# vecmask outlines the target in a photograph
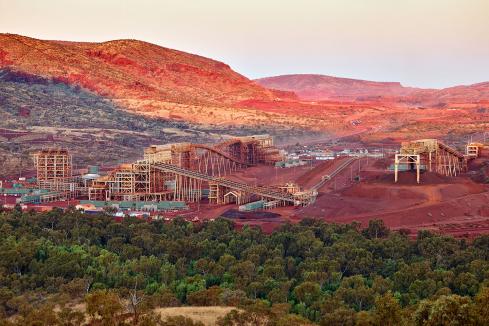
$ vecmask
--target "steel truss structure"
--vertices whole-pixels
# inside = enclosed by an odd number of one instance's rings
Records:
[[[235,203],[239,205],[250,202],[258,198],[272,202],[269,206],[288,205],[306,205],[313,201],[317,192],[290,192],[279,188],[251,186],[222,178],[242,168],[258,164],[271,164],[283,159],[280,153],[273,145],[273,139],[267,135],[234,138],[213,146],[201,144],[179,143],[164,145],[154,145],[144,149],[144,160],[127,165],[122,165],[107,176],[95,180],[89,190],[89,200],[171,200],[191,202],[200,201],[203,197],[204,189],[208,189],[208,198],[210,203],[219,204]]]
[[[394,166],[395,176],[395,180],[396,184],[398,182],[398,178],[399,166],[406,165],[413,169],[413,165],[415,165],[416,173],[416,177],[417,183],[420,183],[420,175],[421,159],[421,155],[417,154],[395,154],[395,161]]]
[[[46,150],[42,150],[34,154],[33,155],[35,168],[36,168],[38,184],[47,182],[51,184],[58,182],[67,182],[71,181],[72,176],[72,157],[67,150],[59,149],[50,149]]]
[[[400,153],[395,155],[394,169],[395,173],[395,182],[398,181],[399,166],[406,165],[412,170],[416,169],[417,181],[420,184],[420,171],[422,164],[428,171],[433,172],[448,176],[456,176],[467,168],[467,157],[455,149],[436,139],[425,139],[401,143]]]
[[[129,201],[155,201],[170,200],[172,197],[172,192],[164,189],[164,181],[170,179],[171,177],[154,169],[151,163],[144,161],[139,161],[132,164],[125,164],[114,170],[109,175],[96,179],[89,188],[88,194],[90,200],[106,200]]]
[[[40,189],[45,189],[57,193],[52,193],[51,196],[45,196],[44,202],[74,198],[80,194],[80,189],[76,183],[73,174],[72,155],[65,149],[43,149],[33,154],[34,164],[36,169],[37,183],[37,187]]]
[[[254,186],[222,178],[211,176],[195,171],[185,169],[171,164],[163,163],[157,163],[153,166],[158,170],[168,173],[172,173],[177,176],[186,178],[186,183],[189,187],[179,187],[177,191],[180,200],[191,201],[195,199],[194,194],[198,193],[197,186],[207,184],[209,191],[208,199],[211,203],[218,204],[235,203],[239,205],[244,204],[257,199],[257,198],[269,201],[278,200],[284,205],[307,205],[315,199],[317,192],[312,192],[289,193],[284,191],[279,188],[272,187]]]

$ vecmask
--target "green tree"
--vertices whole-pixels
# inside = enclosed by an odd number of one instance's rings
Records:
[[[292,314],[288,314],[288,315],[282,317],[277,320],[274,324],[274,326],[313,326],[314,324],[309,320],[297,315]]]
[[[381,296],[376,298],[374,307],[373,311],[375,323],[379,325],[392,326],[400,325],[403,319],[402,316],[402,311],[398,301],[394,298],[390,292],[388,292]]]
[[[314,302],[320,298],[321,292],[320,286],[316,283],[310,282],[304,282],[294,288],[293,292],[297,299],[301,302],[307,305],[311,305]]]
[[[220,304],[220,297],[223,291],[220,287],[215,286],[208,289],[205,289],[189,293],[187,296],[187,300],[188,304],[198,306],[216,306]]]
[[[123,306],[119,297],[116,293],[104,290],[98,290],[88,294],[85,299],[86,306],[86,310],[88,314],[93,322],[98,322],[105,326],[117,325],[121,314],[123,310]]]
[[[389,234],[389,230],[385,225],[383,220],[375,219],[374,220],[370,220],[367,228],[362,231],[364,232],[362,232],[367,238],[371,239],[384,238],[388,236]]]
[[[475,297],[474,300],[474,313],[479,324],[479,325],[483,325],[489,321],[489,288],[487,287],[483,287]]]
[[[330,308],[332,309],[326,313],[323,310],[322,315],[320,321],[320,326],[352,326],[356,324],[356,312],[351,308],[341,305],[334,308]]]
[[[373,305],[374,301],[374,292],[371,288],[367,286],[366,281],[361,275],[354,276],[343,279],[339,288],[336,292],[335,296],[347,304],[351,307],[358,311],[369,309]]]
[[[413,317],[415,325],[424,325],[428,326],[443,325],[474,325],[476,318],[473,313],[471,305],[471,301],[469,298],[456,295],[449,295],[447,296],[441,296],[434,301],[422,301],[415,312]]]
[[[49,305],[45,305],[37,309],[30,310],[25,316],[22,316],[14,322],[14,325],[23,326],[51,325],[61,325],[61,321],[60,319],[54,310],[54,307]],[[71,325],[69,320],[66,325]]]

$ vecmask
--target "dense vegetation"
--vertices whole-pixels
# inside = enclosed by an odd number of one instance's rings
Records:
[[[471,243],[422,231],[415,240],[410,240],[405,233],[390,232],[381,221],[372,221],[367,229],[361,230],[357,224],[338,225],[307,219],[296,225],[285,225],[271,234],[263,234],[260,229],[247,227],[237,232],[231,222],[223,219],[201,224],[193,224],[177,218],[169,224],[159,221],[149,223],[135,218],[117,222],[107,216],[85,216],[77,211],[40,213],[25,213],[15,211],[0,213],[0,310],[4,317],[15,315],[22,325],[34,320],[65,320],[64,325],[79,324],[82,317],[75,311],[65,308],[53,313],[52,304],[71,303],[86,300],[88,314],[101,323],[111,325],[126,312],[140,324],[153,325],[157,321],[147,308],[184,305],[227,305],[241,307],[220,320],[220,325],[302,325],[307,321],[324,325],[482,325],[488,322],[489,286],[489,236],[482,236]],[[193,324],[183,319],[161,323],[167,325]],[[124,311],[122,302],[131,308]]]

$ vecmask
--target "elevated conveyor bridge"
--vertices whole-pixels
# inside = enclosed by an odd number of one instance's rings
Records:
[[[214,177],[203,173],[182,168],[171,164],[161,163],[156,163],[154,168],[167,173],[175,174],[176,178],[182,178],[180,187],[175,187],[175,197],[182,200],[191,200],[196,197],[192,195],[201,191],[203,183],[207,183],[210,189],[209,200],[218,204],[222,203],[235,202],[240,205],[250,201],[252,196],[256,196],[269,200],[278,200],[286,204],[291,204],[296,206],[308,204],[318,192],[311,191],[309,196],[304,196],[304,192],[299,196],[281,191],[279,188],[258,186],[254,186],[218,177]]]

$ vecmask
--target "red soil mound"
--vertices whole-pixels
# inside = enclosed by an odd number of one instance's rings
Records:
[[[424,199],[427,197],[417,191],[414,191],[406,189],[398,188],[387,188],[382,186],[357,184],[341,192],[342,196],[362,198],[382,200],[383,201],[414,199]]]
[[[295,213],[296,217],[309,216],[323,219],[330,222],[347,223],[358,221],[365,227],[370,219],[383,219],[387,226],[396,229],[409,229],[414,236],[419,229],[427,229],[442,233],[446,233],[461,237],[471,237],[489,232],[489,188],[485,185],[474,182],[466,176],[451,178],[438,175],[434,173],[424,173],[421,179],[421,184],[415,183],[415,173],[402,173],[403,177],[398,184],[394,184],[392,175],[373,175],[365,181],[335,193],[326,193],[319,196],[314,204],[301,209]]]
[[[421,184],[424,185],[443,184],[457,182],[456,177],[451,177],[445,176],[432,172],[422,172],[420,176]],[[404,171],[398,173],[398,185],[418,185],[416,178],[416,171]],[[380,175],[373,180],[376,182],[381,183],[392,184],[394,180],[394,172]]]
[[[313,168],[309,170],[298,178],[296,179],[296,183],[304,189],[310,188],[311,187],[320,181],[323,175],[327,174],[327,172],[333,165],[337,163],[332,160],[328,161],[322,162],[318,164]]]
[[[448,199],[453,199],[472,194],[480,193],[485,191],[485,186],[478,184],[466,183],[464,184],[460,183],[458,184],[450,184],[445,186],[440,189],[440,193],[443,198]]]

